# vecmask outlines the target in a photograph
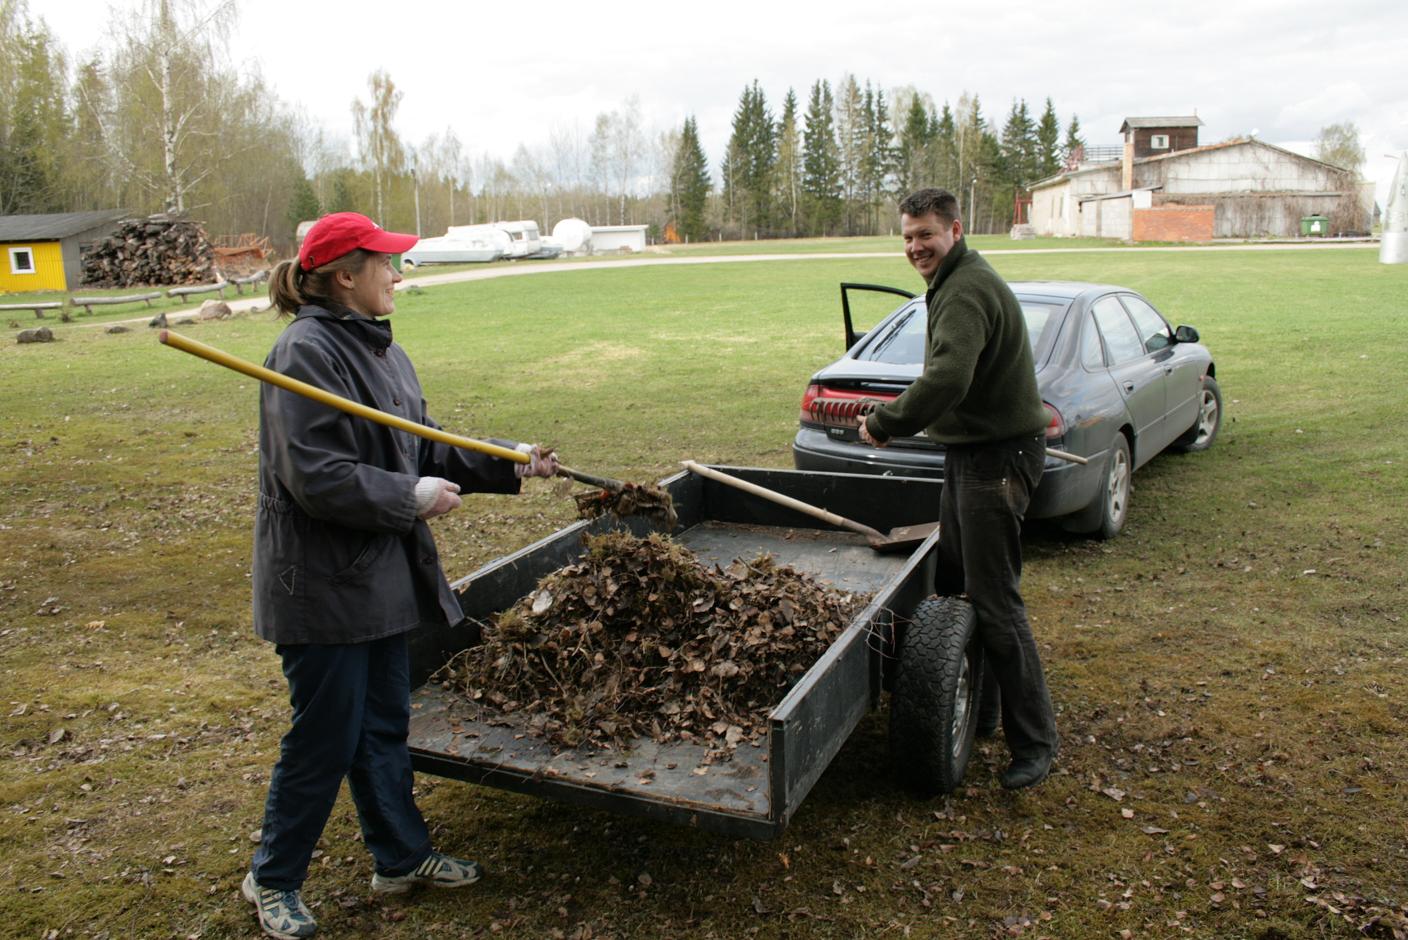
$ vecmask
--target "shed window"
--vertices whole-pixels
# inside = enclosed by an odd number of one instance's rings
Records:
[[[27,247],[13,247],[9,249],[11,274],[32,274],[36,272],[32,250]]]
[[[1162,134],[1151,135],[1150,142],[1150,149],[1169,149],[1169,135]]]

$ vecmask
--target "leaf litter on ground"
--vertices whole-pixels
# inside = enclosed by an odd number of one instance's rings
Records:
[[[686,742],[707,746],[713,759],[724,759],[742,743],[758,744],[766,737],[768,712],[838,636],[870,597],[836,590],[764,554],[749,561],[736,559],[724,567],[704,565],[688,548],[657,532],[643,537],[617,532],[586,537],[582,559],[543,578],[534,591],[484,625],[481,644],[457,653],[434,678],[490,713],[526,715],[532,732],[561,748],[591,746],[624,750],[635,739],[647,735],[659,743]]]

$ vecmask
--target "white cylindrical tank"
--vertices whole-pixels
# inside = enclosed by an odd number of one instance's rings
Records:
[[[552,238],[561,243],[564,251],[569,254],[590,253],[592,229],[589,224],[579,218],[566,218],[556,223],[552,231]]]
[[[1401,154],[1387,198],[1382,227],[1380,262],[1387,264],[1408,264],[1408,150]]]

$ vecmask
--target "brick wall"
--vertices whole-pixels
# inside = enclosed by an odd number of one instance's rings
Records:
[[[1207,242],[1212,240],[1214,229],[1214,206],[1167,206],[1133,210],[1132,240],[1137,242],[1148,241],[1175,242]]]

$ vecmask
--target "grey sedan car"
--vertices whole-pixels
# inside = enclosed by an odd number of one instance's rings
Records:
[[[1086,466],[1049,456],[1027,516],[1057,520],[1068,530],[1110,539],[1123,528],[1129,509],[1132,472],[1166,449],[1205,451],[1218,436],[1223,408],[1213,359],[1191,326],[1172,327],[1147,299],[1126,287],[1076,282],[1011,282],[1027,321],[1040,392],[1049,418],[1046,430],[1047,447],[1088,458]],[[793,453],[797,469],[943,478],[944,447],[921,435],[893,440],[887,448],[875,448],[858,441],[857,403],[894,398],[919,376],[924,360],[927,316],[923,298],[899,289],[877,285],[841,284],[847,353],[812,377],[803,398]],[[852,324],[851,293],[876,290],[908,299],[869,331],[858,335]]]

